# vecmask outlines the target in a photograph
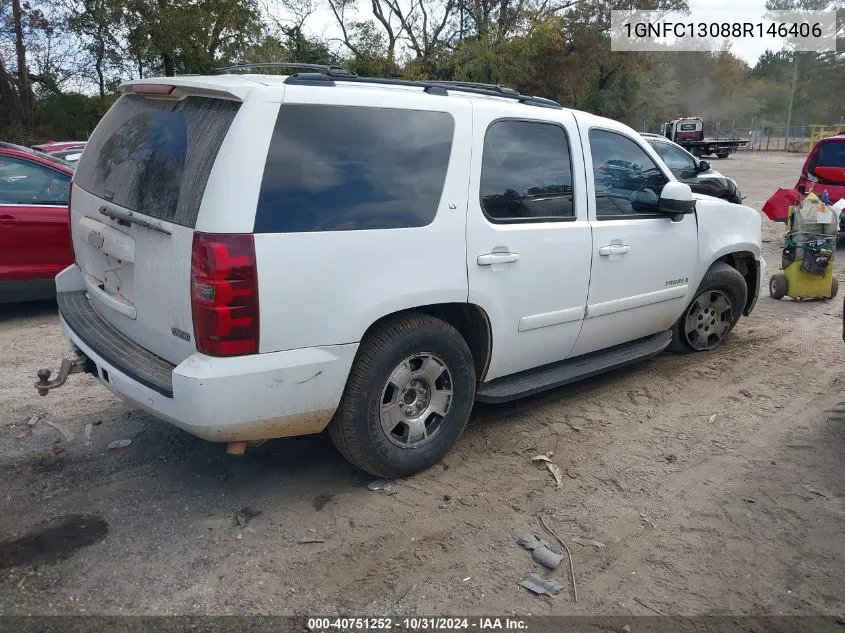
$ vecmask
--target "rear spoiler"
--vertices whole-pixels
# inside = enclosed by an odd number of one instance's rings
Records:
[[[123,83],[118,87],[122,94],[136,94],[158,99],[181,100],[188,96],[204,96],[215,98],[240,101],[244,100],[251,90],[260,85],[256,82],[237,75],[226,75],[224,80],[199,76],[164,77],[134,80]]]

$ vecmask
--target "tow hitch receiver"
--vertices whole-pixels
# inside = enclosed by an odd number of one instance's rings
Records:
[[[62,360],[58,375],[54,380],[50,380],[52,373],[50,369],[40,369],[37,371],[38,381],[35,386],[40,396],[46,396],[50,390],[60,387],[65,384],[67,379],[70,374],[89,372],[88,362],[87,358],[83,356],[77,356],[76,358],[70,359],[66,358]]]

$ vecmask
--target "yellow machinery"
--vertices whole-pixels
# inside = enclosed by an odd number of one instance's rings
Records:
[[[838,289],[838,282],[834,274],[834,257],[837,241],[838,219],[835,213],[812,192],[796,205],[790,207],[782,259],[782,271],[771,276],[769,290],[772,298],[779,299],[787,296],[797,299],[829,299],[836,296]]]
[[[810,125],[810,136],[811,134],[810,150],[814,146],[817,141],[823,138],[837,135],[842,127],[843,126],[830,126],[814,124],[815,125]]]

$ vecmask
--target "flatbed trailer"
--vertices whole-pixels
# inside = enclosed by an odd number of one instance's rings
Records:
[[[698,117],[686,117],[664,123],[662,127],[662,134],[671,140],[680,145],[697,157],[713,155],[719,158],[726,158],[732,153],[749,145],[749,140],[736,138],[719,138],[705,139],[703,132],[703,120]]]

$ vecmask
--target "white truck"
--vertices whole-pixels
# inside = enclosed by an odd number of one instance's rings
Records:
[[[322,67],[283,75],[238,72],[133,81],[122,85],[122,95],[93,132],[73,179],[70,215],[75,262],[56,278],[61,323],[75,351],[52,380],[50,370],[39,371],[38,392],[46,395],[75,372],[89,371],[121,398],[199,437],[228,444],[229,453],[242,453],[249,442],[325,431],[348,460],[374,475],[397,478],[435,464],[459,439],[475,401],[502,402],[583,379],[664,351],[701,352],[715,348],[755,305],[764,275],[759,212],[699,194],[677,181],[652,147],[628,126],[494,86],[362,78],[337,67]]]

